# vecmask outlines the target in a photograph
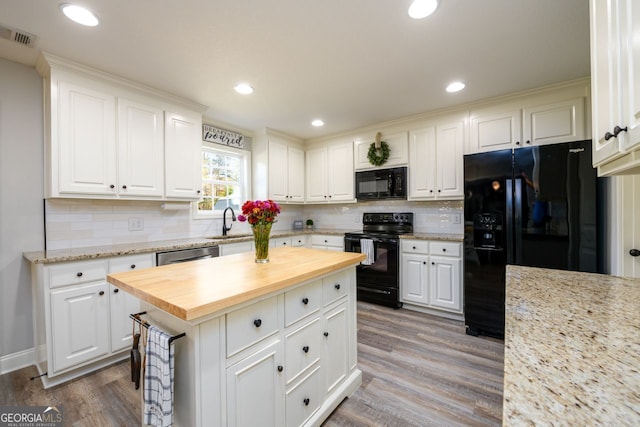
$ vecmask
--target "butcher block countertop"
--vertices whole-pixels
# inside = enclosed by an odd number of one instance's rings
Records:
[[[191,321],[254,299],[357,264],[366,257],[358,253],[326,251],[295,247],[281,247],[269,249],[269,263],[263,264],[255,263],[253,252],[162,266],[145,269],[107,275],[107,281],[121,289],[185,321]]]
[[[571,426],[640,426],[640,280],[595,274],[512,266],[507,266],[506,280],[505,361],[503,420],[504,426],[538,425]]]

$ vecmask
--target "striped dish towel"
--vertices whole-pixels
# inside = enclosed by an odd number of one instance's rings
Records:
[[[146,355],[144,382],[144,423],[156,427],[167,427],[172,425],[174,374],[174,351],[173,346],[170,342],[171,335],[150,324],[148,331],[147,345],[145,349]]]
[[[360,239],[361,253],[366,255],[366,259],[361,262],[361,264],[366,265],[370,265],[375,262],[374,255],[374,247],[373,240],[369,239]]]

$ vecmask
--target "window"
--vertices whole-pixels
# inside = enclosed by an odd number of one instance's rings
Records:
[[[195,208],[195,216],[201,218],[208,218],[220,216],[227,207],[231,207],[238,213],[249,192],[249,178],[250,152],[243,150],[236,150],[215,148],[205,145],[202,151],[202,178],[203,182],[202,195]]]

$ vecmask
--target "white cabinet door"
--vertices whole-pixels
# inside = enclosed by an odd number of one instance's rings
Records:
[[[523,110],[523,136],[524,144],[541,145],[556,143],[576,141],[585,139],[585,131],[584,98],[578,98],[565,101],[532,107],[525,107]]]
[[[110,343],[111,352],[115,352],[132,347],[132,322],[128,315],[140,312],[140,300],[127,292],[121,290],[111,284],[109,285],[110,321],[111,332]],[[144,269],[149,268],[153,266],[153,254],[136,255],[120,257],[109,260],[109,272],[114,273]]]
[[[429,293],[429,304],[434,307],[455,311],[462,311],[461,284],[460,272],[461,270],[461,260],[449,257],[431,256],[430,262]]]
[[[505,111],[497,111],[490,109],[474,112],[471,113],[470,122],[470,146],[471,152],[483,152],[517,147],[522,139],[521,132],[521,112],[519,108]]]
[[[436,161],[436,129],[434,125],[426,128],[410,132],[409,154],[410,158],[409,172],[409,198],[435,198],[436,192],[436,173],[435,169]]]
[[[249,252],[253,250],[254,246],[254,241],[247,241],[245,242],[229,243],[225,243],[220,245],[220,256],[224,256],[241,253]]]
[[[289,237],[279,237],[277,238],[271,238],[270,241],[270,246],[273,247],[291,247],[292,245],[292,239]]]
[[[116,117],[115,96],[63,81],[58,86],[58,106],[57,127],[58,131],[57,140],[59,167],[59,192],[63,193],[108,196],[116,196],[116,150],[115,129]],[[51,179],[56,180],[58,177],[52,175]]]
[[[305,178],[304,169],[305,165],[304,160],[304,151],[295,147],[288,147],[287,156],[288,161],[287,170],[288,202],[297,202],[304,203]]]
[[[328,198],[327,189],[328,182],[327,177],[327,155],[328,155],[326,147],[320,147],[322,148],[311,149],[306,151],[306,166],[305,170],[306,176],[306,202],[326,202]]]
[[[198,200],[202,187],[202,160],[201,135],[202,123],[201,116],[181,114],[170,112],[165,112],[165,197],[169,198]]]
[[[234,365],[227,369],[227,421],[229,426],[248,427],[262,426],[267,427],[281,427],[285,425],[284,384],[284,379],[282,349],[282,341],[277,342]]]
[[[371,164],[368,158],[368,152],[371,145],[376,139],[374,134],[370,138],[360,139],[356,140],[353,147],[355,154],[354,162],[355,170],[360,170],[386,168],[407,165],[409,160],[408,149],[408,140],[407,132],[402,132],[397,134],[387,135],[383,134],[381,140],[387,143],[390,151],[388,160],[382,165],[378,167]]]
[[[104,281],[75,286],[70,286],[52,290],[50,295],[52,330],[53,371],[57,373],[62,370],[99,357],[105,355],[109,352],[109,303],[108,284]]]
[[[322,364],[325,378],[324,393],[329,394],[335,390],[347,376],[349,368],[348,364],[349,348],[349,324],[348,305],[346,301],[337,307],[329,312],[325,316],[325,328],[323,333],[324,343]]]
[[[272,200],[280,202],[288,201],[288,152],[286,144],[277,142],[270,140],[268,144],[268,161],[269,169],[268,176],[269,196]]]
[[[332,145],[327,148],[328,152],[328,169],[327,173],[328,183],[328,193],[330,202],[347,201],[355,200],[354,189],[353,147],[351,143],[345,144]]]
[[[121,197],[134,196],[162,198],[164,190],[164,125],[163,110],[156,107],[135,102],[121,97],[118,101],[118,192]]]
[[[620,46],[622,90],[622,105],[623,115],[618,126],[628,129],[621,135],[622,149],[626,151],[640,148],[640,35],[640,4],[635,0],[620,0],[621,6],[621,39]]]
[[[436,142],[436,156],[437,160],[433,167],[436,172],[437,197],[441,199],[454,199],[463,197],[463,157],[464,131],[462,122],[454,122],[449,124],[437,125]]]
[[[428,267],[429,255],[414,254],[410,253],[408,254],[402,254],[401,286],[402,286],[401,292],[402,300],[422,304],[429,304],[429,271]]]

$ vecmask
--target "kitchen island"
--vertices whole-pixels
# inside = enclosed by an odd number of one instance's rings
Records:
[[[319,425],[345,397],[349,396],[361,384],[361,371],[357,368],[355,266],[364,258],[363,254],[312,250],[304,248],[276,248],[270,250],[269,264],[255,264],[253,252],[109,275],[106,279],[113,285],[140,298],[143,303],[144,319],[175,335],[185,332],[186,336],[175,341],[175,363],[174,426],[271,425]]]
[[[640,280],[595,274],[514,266],[507,266],[506,288],[505,348],[503,425],[538,425],[573,426],[599,425],[640,426]]]

